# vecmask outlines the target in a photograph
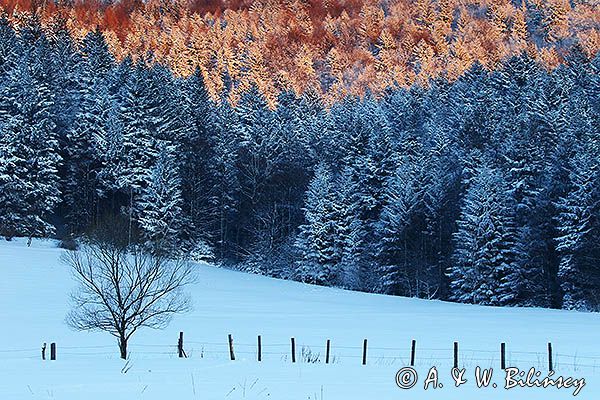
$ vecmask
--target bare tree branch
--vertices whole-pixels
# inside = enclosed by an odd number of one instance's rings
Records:
[[[122,359],[127,357],[127,342],[138,329],[143,327],[157,329],[164,328],[175,314],[190,310],[190,299],[183,292],[184,287],[195,281],[191,264],[181,258],[173,260],[157,255],[148,254],[140,246],[133,246],[128,249],[100,241],[95,241],[83,246],[79,251],[68,251],[63,257],[63,261],[71,267],[79,288],[72,294],[72,310],[67,317],[67,323],[76,330],[98,330],[107,332],[118,338]]]

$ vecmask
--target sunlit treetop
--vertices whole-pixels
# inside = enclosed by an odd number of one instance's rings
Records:
[[[87,33],[98,28],[102,30],[111,52],[120,60],[127,56],[168,65],[177,75],[188,76],[199,67],[212,97],[218,97],[226,82],[231,82],[230,100],[235,103],[249,87],[256,86],[272,107],[282,89],[301,93],[309,89],[320,93],[329,104],[347,95],[381,94],[386,88],[419,84],[426,85],[430,79],[441,76],[454,80],[477,62],[490,71],[509,56],[526,52],[550,69],[556,67],[577,42],[589,58],[600,50],[600,2],[589,0],[471,0],[274,0],[242,1],[127,0],[111,3],[90,0],[61,2],[26,0],[0,0],[0,6],[15,26],[21,25],[34,13],[39,15],[45,30],[61,21],[76,41],[81,41]]]

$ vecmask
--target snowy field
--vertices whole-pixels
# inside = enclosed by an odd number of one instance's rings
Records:
[[[140,331],[130,342],[131,357],[127,363],[119,359],[116,343],[108,334],[71,331],[64,323],[74,283],[68,269],[59,260],[62,251],[51,241],[36,241],[28,248],[24,240],[0,241],[0,399],[269,399],[291,400],[296,399],[565,399],[572,398],[573,389],[504,389],[504,374],[499,371],[499,342],[507,342],[507,365],[527,369],[534,367],[547,374],[546,342],[552,342],[555,354],[556,375],[585,378],[587,384],[576,398],[600,399],[600,319],[597,314],[535,309],[491,308],[350,292],[271,279],[198,264],[198,283],[191,288],[194,305],[193,312],[176,317],[165,331]],[[417,339],[416,362],[420,382],[410,390],[399,389],[395,382],[396,371],[408,364],[411,339]],[[460,342],[460,366],[466,368],[467,383],[455,389],[450,373],[453,341]],[[476,365],[493,369],[498,388],[476,388],[473,374]],[[423,379],[431,366],[437,366],[443,388],[423,390]],[[58,361],[40,361],[40,349],[43,342],[57,342]],[[176,346],[179,331],[184,331],[187,359],[177,359]],[[230,362],[227,347],[227,334],[233,334],[237,359]],[[289,345],[291,336],[297,340],[297,363],[291,364]],[[261,334],[263,343],[263,362],[256,362],[256,337]],[[366,337],[369,345],[367,366],[361,366],[361,345]],[[333,363],[324,364],[325,341],[330,338]]]

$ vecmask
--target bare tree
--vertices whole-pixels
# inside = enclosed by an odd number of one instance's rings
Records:
[[[138,329],[144,327],[158,329],[166,327],[174,314],[187,311],[190,307],[189,297],[183,291],[184,287],[193,282],[193,271],[186,259],[171,260],[145,252],[141,246],[121,246],[97,240],[83,246],[79,251],[70,251],[64,254],[64,262],[70,266],[79,285],[72,295],[73,308],[67,317],[67,324],[78,330],[98,330],[107,332],[117,338],[121,358],[126,359],[128,341]]]

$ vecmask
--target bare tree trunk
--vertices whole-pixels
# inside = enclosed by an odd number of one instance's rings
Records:
[[[119,343],[120,355],[122,359],[126,359],[127,357],[127,339],[123,336],[121,336],[118,341]]]

